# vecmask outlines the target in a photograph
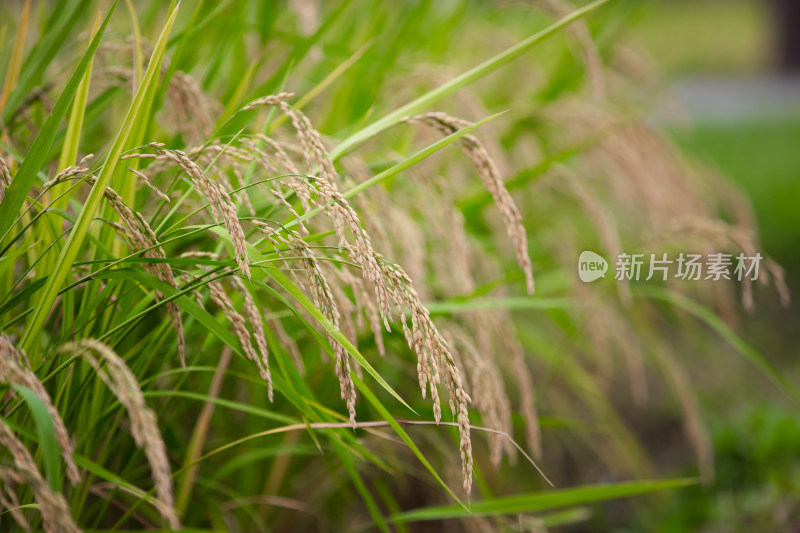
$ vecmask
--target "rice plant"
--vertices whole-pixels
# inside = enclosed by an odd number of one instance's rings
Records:
[[[1,524],[9,530],[81,531],[158,530],[215,531],[352,530],[411,531],[432,520],[440,530],[541,529],[590,519],[591,503],[681,487],[699,480],[664,477],[622,415],[619,400],[644,407],[654,390],[674,394],[701,480],[714,477],[709,439],[682,360],[696,338],[685,331],[707,326],[792,395],[795,389],[715,313],[738,308],[734,284],[582,285],[572,273],[579,250],[593,248],[613,256],[625,249],[685,246],[753,252],[759,247],[748,206],[723,180],[683,157],[649,123],[634,90],[655,83],[646,63],[618,34],[624,11],[604,0],[575,7],[559,0],[502,8],[475,3],[289,2],[35,2],[27,0],[0,6],[0,45],[4,82],[0,105],[0,240]],[[763,275],[788,300],[780,266],[768,261]],[[752,308],[754,287],[744,284],[741,305]]]

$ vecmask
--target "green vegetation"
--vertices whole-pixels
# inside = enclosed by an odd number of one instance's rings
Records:
[[[703,409],[705,377],[696,364],[741,366],[755,385],[788,403],[798,396],[796,385],[755,342],[736,333],[741,308],[788,299],[782,268],[766,256],[761,276],[770,287],[728,282],[615,282],[613,260],[620,252],[750,251],[757,245],[748,203],[722,180],[692,162],[646,118],[640,88],[656,85],[639,67],[648,61],[622,46],[631,10],[624,2],[541,2],[541,6],[476,2],[69,1],[54,3],[27,1],[0,5],[0,270],[0,522],[4,530],[87,531],[376,531],[627,530],[692,527],[730,519],[715,507],[713,488],[733,487],[744,477],[785,488],[787,496],[747,503],[761,524],[782,528],[793,515],[767,516],[766,507],[798,492],[787,472],[797,467],[783,443],[796,437],[784,418],[753,417],[754,437],[743,457],[766,464],[771,453],[786,461],[785,477],[766,480],[762,471],[738,469],[739,449],[723,424],[707,425]],[[596,250],[613,263],[605,280],[583,285],[574,272],[581,250]]]
[[[756,0],[733,0],[729,1],[707,0],[650,0],[646,2],[628,1],[636,12],[632,32],[637,41],[658,61],[659,68],[671,75],[698,73],[706,75],[737,75],[765,71],[770,65],[772,41],[770,21],[771,15],[769,3]]]

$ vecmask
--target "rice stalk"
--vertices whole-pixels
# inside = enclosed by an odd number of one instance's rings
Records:
[[[242,280],[238,276],[233,276],[233,281],[244,302],[244,311],[253,330],[260,357],[256,358],[256,362],[262,379],[266,380],[268,385],[268,398],[271,403],[273,400],[273,385],[269,367],[268,351],[263,319],[261,313],[257,307],[255,301]]]
[[[390,296],[402,321],[403,330],[408,346],[417,354],[418,360],[417,368],[419,384],[424,399],[429,384],[434,408],[434,417],[437,422],[441,420],[441,409],[437,386],[443,381],[450,395],[449,403],[452,415],[456,417],[460,436],[459,448],[461,453],[463,482],[465,490],[469,495],[472,485],[472,473],[473,464],[468,407],[471,400],[465,390],[461,376],[447,343],[431,320],[430,313],[421,303],[411,281],[401,267],[390,263],[377,256],[382,273],[389,282],[387,288]],[[409,327],[404,308],[411,312],[411,327]]]

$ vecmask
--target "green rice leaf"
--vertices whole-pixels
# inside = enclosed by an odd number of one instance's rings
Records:
[[[41,298],[25,331],[21,346],[30,354],[39,338],[39,333],[63,283],[82,245],[91,223],[98,210],[103,195],[117,167],[125,145],[132,130],[142,120],[147,118],[140,116],[140,111],[155,82],[164,53],[168,36],[177,16],[177,6],[168,19],[156,44],[145,75],[121,128],[109,152],[102,169],[88,197],[49,277]],[[103,32],[97,32],[99,37]]]
[[[60,492],[63,476],[60,461],[60,448],[58,444],[53,421],[46,405],[33,391],[26,387],[19,385],[13,385],[14,390],[24,399],[29,408],[35,423],[38,439],[44,458],[46,476],[53,491]]]
[[[489,74],[517,58],[539,43],[575,21],[580,19],[610,0],[597,0],[574,12],[514,46],[431,91],[386,115],[382,118],[361,129],[340,143],[331,153],[332,159],[336,160],[367,140],[397,123],[405,117],[418,113]]]
[[[75,97],[76,92],[98,46],[118,0],[114,0],[106,17],[80,62],[57,101],[50,115],[37,136],[32,146],[22,162],[0,206],[0,236],[4,236],[11,227],[34,183],[37,175],[44,163],[60,125]],[[11,108],[7,106],[6,111]]]
[[[760,353],[722,321],[715,313],[702,305],[676,292],[657,287],[637,287],[636,294],[649,298],[663,301],[690,313],[702,321],[717,333],[742,355],[752,363],[763,373],[793,398],[800,401],[800,391]]]
[[[605,485],[586,486],[568,489],[538,492],[488,500],[472,502],[468,510],[455,506],[430,507],[409,511],[389,517],[389,522],[411,522],[460,518],[471,516],[491,516],[538,512],[557,508],[583,505],[608,500],[641,495],[654,492],[680,488],[697,484],[697,479],[673,479],[671,480],[642,481]]]

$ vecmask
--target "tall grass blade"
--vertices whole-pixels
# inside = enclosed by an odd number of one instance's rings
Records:
[[[14,385],[15,391],[21,396],[28,406],[34,420],[38,437],[38,441],[44,457],[45,465],[45,473],[52,491],[60,492],[63,477],[60,462],[60,448],[58,443],[54,424],[45,404],[33,391],[26,387],[19,385]]]
[[[125,145],[132,130],[141,118],[139,114],[144,100],[157,77],[158,71],[165,49],[168,36],[177,16],[178,8],[177,6],[168,19],[156,44],[145,75],[123,124],[109,152],[102,170],[83,207],[53,270],[50,274],[41,299],[28,325],[21,343],[22,348],[30,353],[39,336],[40,331],[61,287],[81,247],[92,220],[97,211],[104,193],[118,164]]]
[[[60,124],[74,99],[79,85],[98,46],[118,1],[114,0],[102,25],[96,34],[78,66],[57,101],[50,115],[37,136],[31,148],[25,157],[0,206],[0,235],[5,235],[13,223],[34,183],[37,174],[42,167],[47,157]]]
[[[698,484],[698,479],[673,479],[672,480],[640,481],[608,485],[587,486],[569,489],[533,493],[481,501],[472,503],[468,511],[458,506],[431,507],[414,510],[389,517],[388,522],[411,522],[460,518],[470,516],[488,516],[537,512],[563,507],[578,506],[608,500],[640,495],[660,491],[680,488]]]
[[[431,91],[386,115],[382,118],[360,130],[343,141],[331,151],[331,158],[335,160],[372,137],[395,124],[405,117],[421,112],[433,104],[451,95],[460,89],[473,83],[515,59],[526,52],[531,48],[573,22],[580,19],[610,0],[598,0],[572,13],[525,40]]]
[[[636,292],[642,296],[663,301],[688,312],[701,320],[718,334],[769,378],[796,400],[800,401],[800,391],[760,353],[722,321],[715,313],[698,303],[676,292],[656,287],[639,287]]]

